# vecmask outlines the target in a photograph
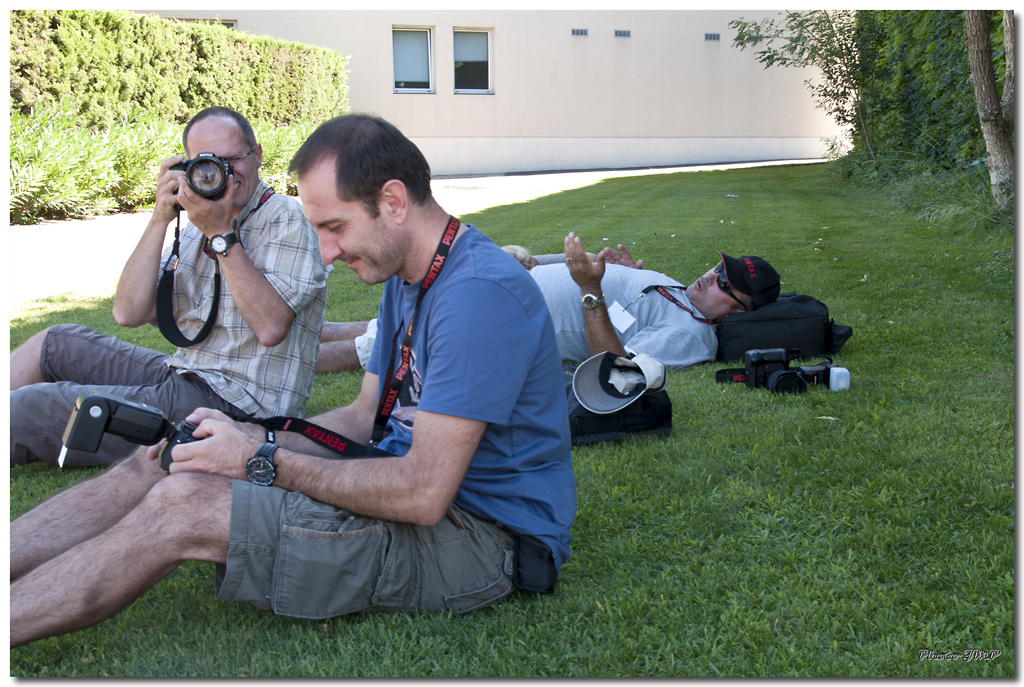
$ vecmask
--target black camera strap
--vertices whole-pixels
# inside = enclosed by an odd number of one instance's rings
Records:
[[[206,339],[214,326],[219,307],[220,293],[220,282],[219,263],[215,264],[213,301],[206,321],[193,340],[188,339],[179,329],[173,315],[174,275],[179,263],[180,236],[180,214],[179,214],[172,251],[162,273],[158,286],[156,309],[158,327],[165,338],[177,347],[189,347]]]
[[[437,280],[460,226],[460,220],[450,215],[448,224],[439,243],[430,268],[421,283],[417,297],[401,348],[401,364],[395,369],[396,354],[398,353],[398,339],[403,327],[398,327],[393,340],[391,357],[387,371],[381,387],[381,394],[372,435],[372,443],[375,444],[384,438],[386,426],[401,391],[408,382],[407,376],[411,366],[411,349],[413,325],[418,307],[431,285]]]
[[[187,348],[206,339],[212,330],[218,314],[221,289],[219,263],[214,253],[208,249],[209,239],[203,239],[203,252],[215,262],[213,301],[206,322],[193,339],[188,339],[178,328],[173,312],[174,274],[179,264],[180,238],[180,210],[176,220],[174,240],[171,252],[158,283],[156,307],[157,323],[160,331],[169,342],[178,347]],[[261,198],[256,208],[247,216],[246,220],[262,207],[273,194],[273,189],[268,189]]]

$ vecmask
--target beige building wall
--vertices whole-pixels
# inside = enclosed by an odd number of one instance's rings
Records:
[[[761,160],[818,158],[825,154],[823,140],[843,133],[822,110],[816,108],[804,81],[815,74],[788,68],[763,69],[751,52],[733,48],[729,20],[765,16],[764,11],[439,10],[396,9],[373,11],[259,11],[255,10],[161,11],[160,16],[231,21],[240,31],[328,47],[350,56],[349,97],[352,110],[378,114],[395,124],[423,150],[436,176],[530,171],[644,167]],[[433,93],[395,93],[392,32],[395,27],[431,29]],[[491,37],[491,94],[454,93],[453,31],[461,29],[487,30]],[[587,29],[587,37],[573,36],[572,29]],[[720,41],[705,40],[705,34],[719,34]],[[615,37],[616,30],[629,32],[629,38]]]

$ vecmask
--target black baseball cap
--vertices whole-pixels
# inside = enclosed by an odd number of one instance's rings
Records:
[[[756,308],[772,303],[778,298],[780,291],[780,280],[779,275],[773,267],[765,260],[756,256],[742,256],[738,258],[729,257],[719,252],[724,265],[729,284],[738,290],[752,297]]]

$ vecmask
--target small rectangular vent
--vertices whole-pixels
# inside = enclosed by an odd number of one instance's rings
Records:
[[[721,33],[705,33],[705,41],[721,41]]]
[[[614,30],[614,37],[625,38],[631,38],[631,30]]]
[[[580,29],[579,28],[575,28],[571,30],[572,32],[572,36],[580,36],[584,37],[588,36],[588,29],[584,28]]]

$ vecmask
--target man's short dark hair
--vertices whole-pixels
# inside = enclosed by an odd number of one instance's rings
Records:
[[[247,118],[235,111],[228,108],[215,106],[204,109],[195,115],[186,125],[182,135],[183,147],[187,148],[187,136],[192,126],[196,123],[205,119],[216,117],[230,118],[237,123],[241,131],[245,145],[251,147],[256,144],[256,137],[253,129]]]
[[[420,206],[431,197],[429,165],[420,150],[393,125],[379,117],[367,114],[349,114],[332,119],[320,125],[293,156],[288,171],[300,177],[325,160],[333,157],[336,167],[336,187],[339,198],[347,202],[360,201],[372,218],[379,216],[378,199],[381,188],[388,180],[400,180],[405,186],[413,203]]]

